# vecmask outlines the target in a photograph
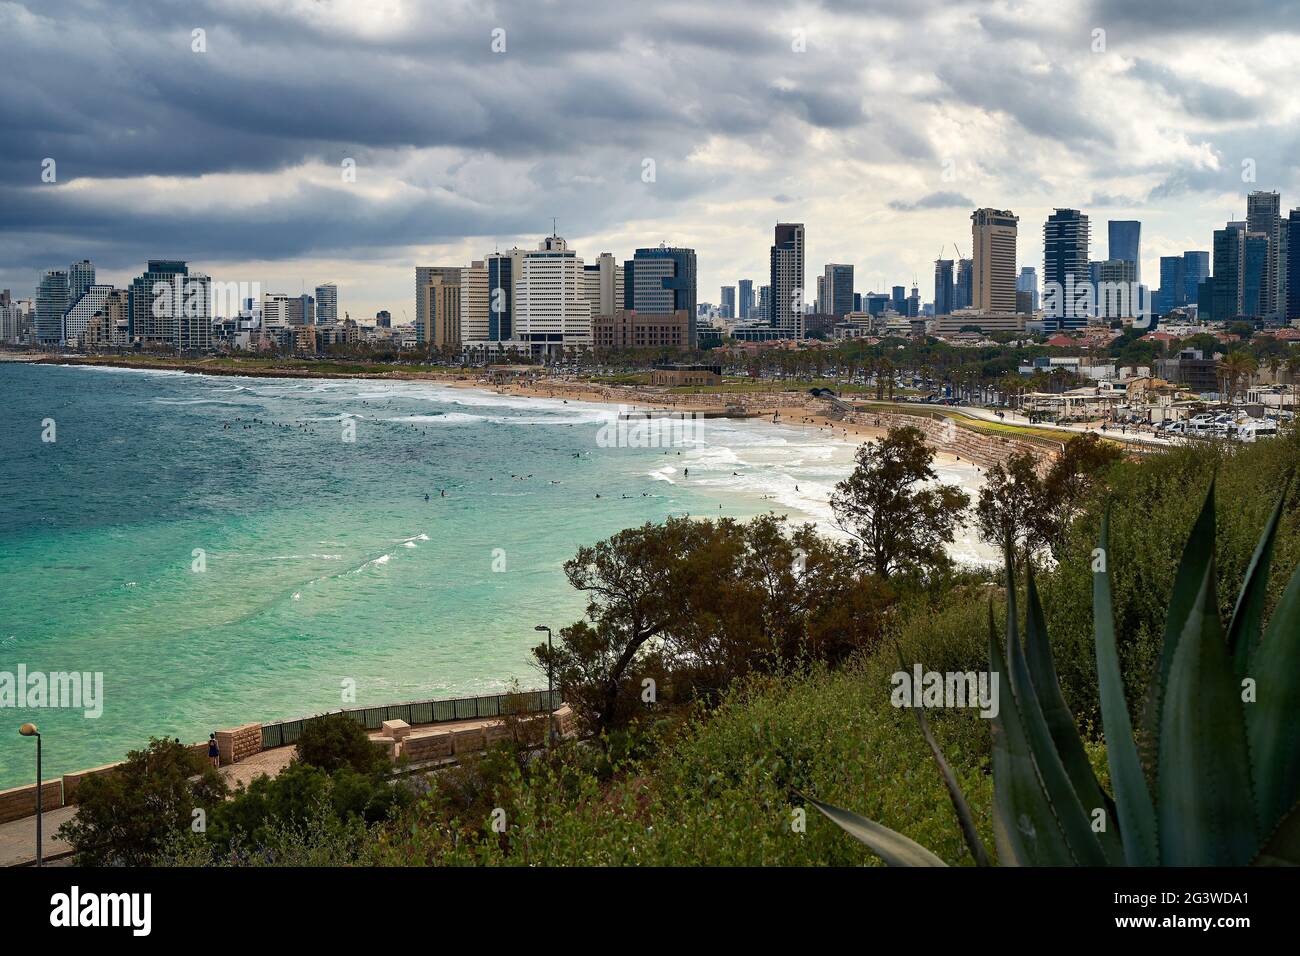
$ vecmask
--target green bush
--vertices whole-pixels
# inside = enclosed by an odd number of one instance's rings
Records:
[[[297,746],[297,758],[304,763],[331,773],[345,766],[359,774],[368,775],[379,772],[390,765],[381,748],[371,741],[364,727],[354,719],[345,714],[333,713],[314,718],[305,722]]]

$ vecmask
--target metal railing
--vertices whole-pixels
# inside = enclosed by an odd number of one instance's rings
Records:
[[[261,729],[263,750],[296,743],[307,723],[339,712],[354,719],[368,730],[378,730],[385,720],[403,720],[412,725],[504,716],[511,714],[541,714],[557,709],[563,703],[559,690],[549,692],[543,689],[474,697],[417,701],[371,707],[348,708],[308,717],[263,724]]]

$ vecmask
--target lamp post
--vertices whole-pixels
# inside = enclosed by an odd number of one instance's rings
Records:
[[[535,631],[545,631],[547,635],[548,656],[547,660],[548,684],[548,715],[547,744],[548,748],[552,745],[554,736],[553,717],[554,710],[553,703],[553,660],[552,633],[549,627],[542,625],[535,626]]]
[[[36,738],[36,863],[38,867],[43,866],[42,843],[42,747],[41,736],[35,724],[25,723],[18,729],[21,736]]]

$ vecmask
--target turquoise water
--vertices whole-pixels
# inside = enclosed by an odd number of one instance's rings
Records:
[[[565,582],[561,567],[577,546],[670,514],[750,516],[769,509],[824,522],[830,488],[850,470],[852,446],[809,429],[752,421],[712,421],[681,448],[603,447],[600,437],[616,408],[427,384],[348,380],[259,379],[0,363],[0,671],[90,671],[104,674],[104,708],[97,720],[70,709],[0,708],[0,788],[30,780],[32,745],[14,732],[23,721],[36,721],[44,734],[47,777],[116,760],[154,734],[198,741],[214,729],[338,708],[344,681],[355,682],[357,705],[497,691],[510,685],[544,686],[544,676],[529,661],[537,623],[558,629],[579,617],[583,600]],[[41,441],[45,419],[54,419],[55,442]],[[345,422],[355,425],[355,442],[342,441]],[[196,573],[194,549],[202,549],[206,568]]]

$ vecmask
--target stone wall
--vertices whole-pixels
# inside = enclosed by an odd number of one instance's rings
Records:
[[[262,735],[260,723],[249,723],[233,729],[216,731],[216,736],[220,757],[220,764],[223,766],[242,761],[262,750]]]
[[[89,777],[106,775],[116,771],[120,767],[124,765],[121,761],[99,767],[63,775],[63,797],[65,805],[71,805],[77,803],[76,791],[81,783]]]
[[[36,798],[37,786],[33,784],[0,791],[0,824],[34,815],[36,811]],[[41,790],[42,810],[46,811],[59,808],[63,805],[62,779],[43,781]]]
[[[878,425],[885,428],[909,425],[919,428],[925,435],[928,443],[941,452],[952,454],[986,468],[1005,463],[1012,455],[1024,452],[1034,457],[1041,472],[1051,465],[1060,449],[1049,444],[1008,437],[990,435],[969,429],[949,418],[939,419],[926,416],[888,413],[856,412],[844,417],[853,423],[865,425]]]

